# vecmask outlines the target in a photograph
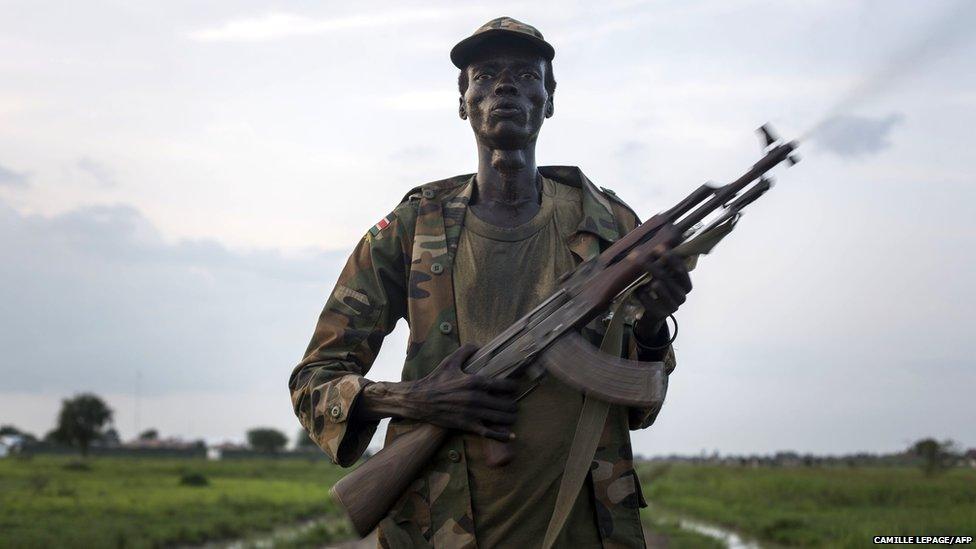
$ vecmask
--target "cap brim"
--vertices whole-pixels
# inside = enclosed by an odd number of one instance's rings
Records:
[[[521,43],[541,54],[545,60],[551,61],[555,54],[554,49],[547,41],[522,33],[505,29],[490,29],[464,39],[452,48],[450,55],[452,63],[461,70],[465,69],[474,55],[487,46],[488,42],[509,41]]]

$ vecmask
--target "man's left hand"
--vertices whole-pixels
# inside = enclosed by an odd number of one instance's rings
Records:
[[[692,285],[685,258],[670,253],[647,262],[644,266],[653,280],[636,291],[636,295],[645,308],[645,313],[635,327],[638,338],[645,342],[651,342],[656,340],[667,317],[675,312],[685,302],[687,294],[691,291]]]

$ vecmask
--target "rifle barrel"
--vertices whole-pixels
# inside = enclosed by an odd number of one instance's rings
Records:
[[[765,173],[780,163],[786,160],[796,147],[796,143],[791,141],[774,147],[762,158],[758,161],[744,174],[734,181],[715,190],[714,196],[696,209],[682,218],[675,224],[678,234],[683,234],[700,222],[717,209],[724,206],[727,202],[735,197],[739,192]]]

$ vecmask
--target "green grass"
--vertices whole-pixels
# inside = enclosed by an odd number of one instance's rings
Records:
[[[0,547],[152,547],[237,537],[315,516],[337,515],[338,511],[328,497],[328,490],[344,471],[323,461],[271,460],[212,461],[179,459],[94,458],[84,462],[89,467],[66,467],[74,459],[53,457],[36,457],[32,459],[0,459]],[[182,485],[181,478],[201,475],[207,480],[204,486]]]
[[[157,547],[242,537],[314,517],[337,517],[316,523],[275,545],[283,547],[302,547],[352,536],[338,519],[338,511],[328,498],[328,489],[345,472],[323,461],[269,460],[212,461],[177,459],[94,458],[74,467],[74,458],[38,457],[31,459],[0,459],[0,547]],[[738,530],[746,535],[782,546],[865,547],[875,535],[973,535],[976,531],[976,470],[956,469],[931,479],[912,468],[752,468],[678,465],[644,465],[639,468],[647,499],[661,510],[686,515]],[[671,549],[721,547],[718,541],[680,529],[673,516],[647,509],[643,515],[654,533],[667,537]]]
[[[663,508],[732,528],[761,540],[787,546],[848,547],[865,547],[878,535],[976,535],[976,470],[955,469],[936,477],[926,477],[918,469],[897,467],[829,468],[756,468],[682,465],[643,465],[639,469],[647,499]]]

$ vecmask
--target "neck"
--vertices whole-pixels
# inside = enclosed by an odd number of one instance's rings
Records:
[[[537,180],[538,174],[535,158],[534,142],[524,148],[511,150],[495,149],[482,144],[478,145],[479,163],[476,181],[476,202],[484,204],[492,203],[497,207],[523,208],[527,204],[539,205],[540,191]]]

